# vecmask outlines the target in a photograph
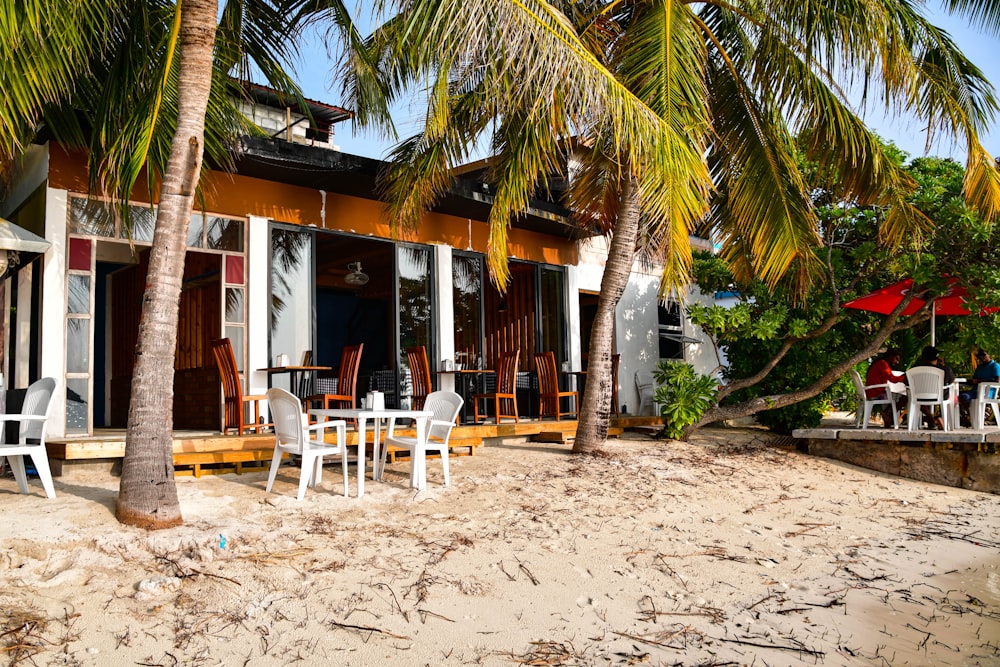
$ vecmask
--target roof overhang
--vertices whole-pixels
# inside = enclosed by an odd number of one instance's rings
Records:
[[[377,182],[379,173],[388,164],[382,161],[323,148],[258,137],[243,137],[240,149],[234,157],[236,174],[378,201]],[[463,218],[487,222],[494,198],[489,186],[480,182],[456,178],[449,190],[434,207],[434,211]],[[564,238],[575,239],[590,235],[572,223],[569,210],[556,204],[539,200],[532,200],[526,213],[511,222],[513,227]]]

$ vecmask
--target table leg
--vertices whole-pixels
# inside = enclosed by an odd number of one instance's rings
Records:
[[[358,498],[363,497],[364,493],[365,470],[366,466],[365,462],[367,418],[363,416],[358,416],[358,451],[357,460],[358,490],[357,494]]]
[[[380,456],[381,442],[381,425],[382,420],[378,418],[373,418],[373,437],[372,480],[381,480],[384,467],[382,463],[382,456]]]
[[[414,449],[411,453],[411,486],[423,491],[426,487],[426,451],[424,446],[426,441],[427,418],[423,417],[417,419],[416,431],[417,429],[416,445]]]

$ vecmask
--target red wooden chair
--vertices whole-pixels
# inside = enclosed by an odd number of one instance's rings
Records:
[[[269,423],[261,423],[260,401],[266,400],[266,395],[244,395],[234,352],[229,338],[215,339],[211,344],[218,367],[223,390],[224,412],[221,431],[225,434],[234,429],[240,436],[247,432],[260,432],[263,428],[273,426]],[[249,417],[249,404],[253,406],[253,419]]]
[[[535,354],[536,371],[538,375],[539,385],[539,418],[550,415],[559,421],[562,415],[569,414],[578,416],[579,395],[577,391],[559,391],[557,370],[554,353],[551,351]],[[572,409],[562,411],[562,402],[564,398],[573,400]]]
[[[305,410],[317,402],[322,409],[330,409],[332,404],[336,407],[356,408],[356,386],[363,344],[351,346],[344,346],[338,373],[336,393],[313,394],[305,398],[303,406]]]
[[[432,391],[429,364],[425,346],[419,346],[406,349],[406,353],[412,381],[413,409],[422,410],[427,396]]]
[[[495,408],[494,415],[498,425],[503,417],[513,417],[516,424],[519,420],[516,396],[516,378],[519,359],[519,349],[518,351],[503,353],[496,374],[496,392],[476,394],[473,396],[474,410],[474,419],[477,424],[481,418],[479,408],[480,400],[493,401]],[[509,405],[511,409],[504,411],[504,407]]]

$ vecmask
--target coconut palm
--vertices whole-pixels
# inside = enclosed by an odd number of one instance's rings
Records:
[[[64,144],[89,148],[93,191],[104,193],[123,215],[133,186],[145,174],[151,191],[160,194],[136,354],[124,461],[116,515],[121,521],[150,528],[168,527],[182,521],[174,484],[171,438],[174,360],[179,299],[188,227],[205,155],[215,165],[225,167],[230,161],[229,149],[235,137],[254,131],[233,103],[240,96],[239,81],[252,65],[276,90],[295,97],[299,92],[282,67],[293,56],[292,26],[287,17],[301,3],[282,0],[230,0],[219,13],[218,0],[22,0],[0,12],[0,75],[5,90],[0,107],[0,164],[9,165],[43,124]]]
[[[930,222],[904,200],[912,186],[852,109],[844,85],[878,93],[886,108],[918,114],[933,129],[964,138],[969,157],[966,187],[968,201],[992,221],[1000,211],[1000,174],[977,138],[997,108],[990,85],[949,39],[910,4],[897,0],[833,3],[823,0],[700,3],[653,0],[399,0],[393,16],[370,39],[381,68],[381,80],[363,67],[352,72],[348,89],[359,100],[384,88],[391,102],[420,85],[428,103],[422,131],[397,146],[385,188],[394,225],[413,226],[450,184],[450,170],[487,137],[493,154],[491,175],[496,194],[490,217],[488,260],[493,280],[501,289],[507,282],[506,235],[512,217],[525,210],[530,197],[546,189],[552,175],[571,175],[568,202],[581,224],[598,226],[611,238],[589,353],[590,377],[609,378],[613,314],[637,257],[663,266],[662,295],[686,286],[691,258],[688,236],[696,229],[718,241],[737,278],[792,281],[801,291],[815,275],[817,264],[810,251],[816,240],[817,222],[794,157],[792,136],[809,136],[808,158],[841,177],[854,201],[882,204],[891,211],[881,232],[889,244],[926,230]],[[605,381],[585,395],[574,450],[587,452],[604,446],[612,387]],[[1000,4],[953,0],[950,5],[995,30],[1000,24]]]

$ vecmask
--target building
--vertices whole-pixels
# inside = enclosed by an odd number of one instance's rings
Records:
[[[566,369],[581,370],[602,271],[603,239],[583,237],[557,203],[539,200],[512,225],[509,248],[512,281],[503,295],[490,284],[484,266],[491,195],[479,164],[461,171],[453,189],[415,230],[393,239],[375,192],[381,162],[339,152],[332,142],[332,125],[351,116],[346,110],[311,101],[314,125],[297,109],[279,107],[263,88],[248,113],[270,131],[271,138],[244,138],[234,173],[210,172],[203,180],[205,207],[192,216],[182,295],[174,385],[174,424],[177,429],[218,429],[221,413],[218,377],[209,342],[223,336],[231,339],[249,393],[261,393],[270,383],[287,385],[289,378],[257,370],[275,365],[279,354],[298,361],[308,351],[315,365],[337,366],[342,346],[364,341],[359,390],[383,384],[405,401],[407,389],[405,348],[426,345],[434,370],[448,361],[493,367],[503,350],[519,348],[528,396],[534,351],[553,350]],[[49,141],[31,147],[0,210],[0,215],[49,242],[47,251],[12,268],[5,277],[4,370],[9,387],[22,387],[41,375],[55,377],[67,388],[53,407],[49,437],[89,435],[96,429],[125,427],[140,304],[155,219],[155,199],[141,187],[134,194],[131,234],[97,202],[89,199],[86,156]],[[665,355],[698,362],[700,345],[677,308],[658,305],[658,276],[636,267],[618,311],[615,346],[622,355],[620,402],[634,412],[638,404],[633,375]],[[441,387],[449,389],[454,377],[440,376]],[[713,370],[714,358],[701,364],[703,373]]]

